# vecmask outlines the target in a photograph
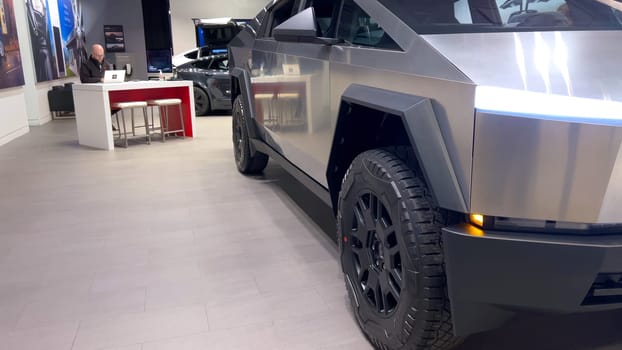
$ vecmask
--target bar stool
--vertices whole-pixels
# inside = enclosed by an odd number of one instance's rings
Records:
[[[304,123],[299,115],[300,107],[300,94],[296,92],[282,92],[278,94],[277,99],[279,102],[279,115],[278,113],[279,124],[284,127],[291,127],[300,126]]]
[[[165,136],[169,134],[176,134],[181,133],[183,138],[185,135],[184,120],[183,113],[181,103],[182,103],[181,99],[175,98],[169,98],[167,99],[162,99],[148,100],[147,103],[150,108],[151,106],[151,131],[159,130],[162,138],[162,142],[165,142]],[[172,106],[178,106],[180,122],[181,128],[177,129],[169,130],[169,116],[168,109]],[[156,128],[154,122],[154,114],[153,107],[159,107],[159,112],[160,124],[159,128]]]
[[[125,111],[129,109],[131,113],[132,135],[136,137],[136,127],[134,117],[134,110],[138,108],[142,109],[144,120],[146,126],[148,123],[147,106],[147,102],[143,101],[129,101],[125,102],[116,102],[111,104],[111,108],[118,111],[115,115],[116,120],[117,124],[118,134],[118,139],[123,140],[123,144],[126,149],[128,146],[128,133],[126,129]],[[146,128],[146,140],[149,145],[151,142],[149,128]],[[121,121],[120,123],[119,116],[121,115]]]
[[[278,125],[278,121],[276,115],[274,112],[275,98],[275,94],[271,92],[266,93],[258,93],[254,94],[254,97],[257,102],[257,107],[261,106],[261,112],[263,116],[263,122],[265,126],[270,127],[275,127]]]

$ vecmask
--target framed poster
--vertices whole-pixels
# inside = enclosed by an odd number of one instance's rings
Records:
[[[122,25],[104,25],[105,46],[106,52],[125,52],[125,45],[123,27]]]
[[[21,57],[17,33],[17,28],[15,20],[13,0],[2,0],[0,3],[0,89],[24,85],[23,69],[21,63]]]
[[[79,74],[79,66],[88,56],[86,52],[80,0],[26,0],[26,9],[37,82],[49,81]]]

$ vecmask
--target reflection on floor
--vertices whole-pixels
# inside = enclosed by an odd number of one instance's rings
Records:
[[[230,117],[198,118],[199,138],[137,144],[110,152],[81,148],[77,143],[75,120],[55,120],[0,148],[0,349],[92,350],[164,350],[197,349],[240,350],[371,349],[351,317],[339,267],[330,211],[277,166],[271,163],[264,176],[251,178],[238,175],[232,160]],[[622,339],[619,329],[622,313],[611,313],[560,317],[528,316],[518,319],[502,329],[469,338],[459,349],[621,349]]]

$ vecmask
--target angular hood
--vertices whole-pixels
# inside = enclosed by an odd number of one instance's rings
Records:
[[[539,32],[432,35],[422,36],[426,41],[451,62],[476,85],[473,153],[470,201],[470,210],[484,215],[580,223],[622,223],[622,135],[622,44],[622,31],[577,31],[573,32]]]
[[[622,60],[622,31],[567,31],[559,32],[482,33],[439,35],[423,35],[422,37],[449,60],[478,86],[494,87],[573,97],[622,102],[622,70],[619,65]]]

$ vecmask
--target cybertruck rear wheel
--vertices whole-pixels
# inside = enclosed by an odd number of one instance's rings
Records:
[[[257,151],[255,154],[251,154],[250,147],[250,140],[248,132],[248,117],[244,108],[241,95],[238,95],[234,101],[232,108],[232,124],[234,153],[237,169],[244,174],[254,174],[262,172],[268,164],[268,155]]]
[[[453,336],[449,301],[446,292],[446,283],[440,239],[443,216],[441,211],[436,208],[424,182],[403,162],[391,153],[383,150],[370,150],[357,156],[346,173],[339,196],[338,213],[338,234],[342,268],[354,313],[363,331],[373,344],[383,350],[407,350],[448,349],[458,344],[460,340]]]

